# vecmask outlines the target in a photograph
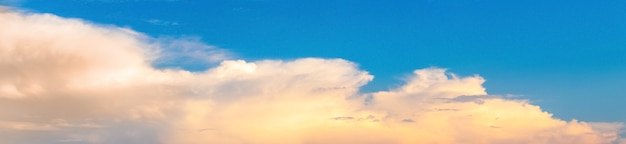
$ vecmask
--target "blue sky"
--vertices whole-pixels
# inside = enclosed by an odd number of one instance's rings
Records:
[[[205,43],[229,50],[239,58],[248,60],[271,59],[292,59],[304,57],[341,58],[358,63],[360,68],[369,71],[376,78],[361,90],[366,92],[383,90],[403,84],[401,79],[415,69],[434,67],[446,68],[451,72],[466,76],[478,74],[487,79],[485,86],[490,94],[510,94],[519,95],[558,117],[566,120],[574,118],[587,121],[626,122],[626,41],[626,1],[540,0],[501,1],[495,0],[437,0],[395,1],[361,0],[357,1],[337,0],[296,1],[290,0],[176,0],[27,0],[19,2],[11,2],[12,5],[29,11],[82,19],[96,23],[128,27],[151,36],[198,37]],[[203,66],[183,65],[188,69],[202,70]]]

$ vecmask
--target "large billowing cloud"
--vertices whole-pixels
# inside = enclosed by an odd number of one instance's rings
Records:
[[[4,10],[0,15],[0,138],[3,143],[27,144],[34,143],[162,143],[166,144],[183,143],[195,144],[214,143],[385,143],[565,143],[569,144],[618,143],[621,123],[594,123],[560,120],[524,100],[513,100],[487,94],[482,84],[485,80],[481,76],[460,77],[447,73],[444,69],[432,68],[416,70],[403,86],[391,90],[372,93],[359,93],[359,88],[374,78],[365,71],[360,70],[356,64],[342,59],[306,58],[288,61],[268,60],[249,62],[241,60],[229,60],[226,51],[202,44],[196,40],[168,38],[164,39],[154,39],[128,29],[87,23],[81,20],[62,18],[49,14],[27,14]],[[188,58],[185,62],[216,62],[220,63],[203,71],[190,72],[179,68],[155,68],[159,63],[176,64],[177,60]],[[175,48],[183,49],[179,51],[171,51]]]

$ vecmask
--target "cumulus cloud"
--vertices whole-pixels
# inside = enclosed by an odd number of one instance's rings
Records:
[[[301,143],[305,144],[326,143],[467,143],[619,143],[622,123],[583,122],[575,120],[567,121],[554,118],[548,113],[524,100],[513,100],[487,94],[483,85],[485,80],[479,76],[460,77],[449,73],[444,69],[430,68],[416,70],[403,86],[390,90],[371,93],[359,93],[359,88],[374,78],[365,71],[360,69],[357,64],[340,59],[305,58],[287,61],[275,60],[264,60],[249,62],[242,60],[234,60],[223,50],[203,44],[197,39],[179,38],[155,39],[129,29],[93,24],[77,19],[62,18],[49,14],[27,14],[5,10],[0,15],[0,102],[0,138],[5,143],[80,143],[93,144],[116,143],[187,143],[191,144],[212,143]],[[175,61],[190,57],[192,62],[198,61],[219,63],[199,71],[190,71],[180,68],[154,67],[160,63]]]

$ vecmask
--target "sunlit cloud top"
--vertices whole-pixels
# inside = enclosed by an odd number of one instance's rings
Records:
[[[406,83],[393,89],[369,93],[360,92],[361,87],[373,80],[374,76],[359,67],[359,63],[337,58],[301,58],[290,60],[238,60],[229,51],[205,44],[198,39],[183,37],[154,38],[128,28],[90,23],[77,19],[59,17],[52,14],[24,13],[5,9],[0,15],[0,135],[3,143],[25,144],[38,143],[83,143],[87,144],[132,143],[194,144],[217,143],[301,143],[305,144],[352,143],[408,144],[413,143],[481,143],[524,144],[529,143],[598,144],[625,143],[619,136],[623,127],[622,123],[590,122],[557,119],[547,112],[523,99],[509,99],[487,93],[483,84],[486,79],[478,75],[459,76],[440,68],[425,68],[416,70],[405,79]],[[192,71],[172,65],[183,62],[203,65],[201,69]]]

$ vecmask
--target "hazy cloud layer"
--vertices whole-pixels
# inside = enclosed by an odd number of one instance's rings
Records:
[[[404,143],[565,143],[569,144],[616,143],[625,142],[618,137],[623,123],[584,122],[559,120],[524,100],[512,100],[488,95],[482,85],[485,80],[479,76],[461,77],[446,73],[444,69],[431,68],[416,70],[403,86],[391,90],[372,93],[358,93],[360,87],[374,78],[354,63],[340,59],[303,58],[289,61],[267,60],[248,62],[241,60],[226,60],[231,58],[226,51],[203,44],[198,39],[184,38],[154,39],[128,29],[91,24],[80,20],[63,18],[48,14],[27,14],[5,11],[0,14],[0,137],[3,143],[27,144],[34,143],[162,143],[166,144],[183,143],[195,144],[214,143],[379,143],[383,144]],[[154,68],[161,63],[176,65],[174,61],[180,61],[184,64],[203,62],[219,64],[198,73],[176,68]]]

